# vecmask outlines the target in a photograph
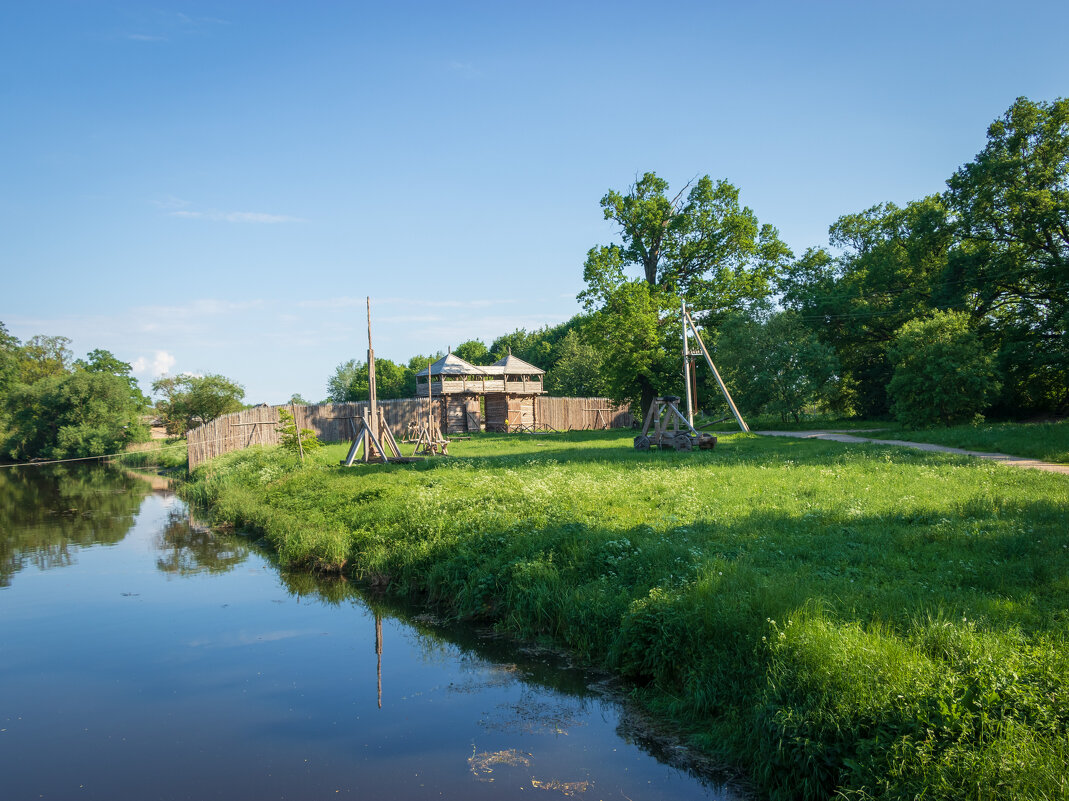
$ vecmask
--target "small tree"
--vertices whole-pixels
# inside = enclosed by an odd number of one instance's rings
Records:
[[[895,369],[888,389],[892,411],[900,422],[912,428],[941,423],[946,426],[971,420],[988,405],[988,400],[999,388],[992,367],[994,359],[983,347],[966,313],[936,311],[929,317],[909,321],[900,328],[888,349],[888,356]]]
[[[582,339],[575,330],[569,330],[559,344],[557,361],[547,372],[545,379],[546,391],[552,395],[570,397],[601,396],[605,391],[605,384],[602,374],[603,358],[597,348]]]
[[[184,374],[173,377],[161,377],[152,384],[153,392],[164,397],[157,403],[157,409],[165,422],[169,434],[179,435],[200,424],[209,422],[224,414],[240,410],[245,387],[216,373],[203,376]]]
[[[304,428],[300,429],[300,437],[298,443],[297,428],[293,414],[285,409],[279,409],[279,425],[275,430],[280,436],[280,444],[282,448],[297,453],[302,449],[306,452],[317,449],[322,445],[314,430]]]

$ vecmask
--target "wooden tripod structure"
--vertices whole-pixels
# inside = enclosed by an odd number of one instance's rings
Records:
[[[689,427],[693,430],[693,412],[695,387],[693,387],[694,376],[694,361],[696,357],[703,355],[713,374],[735,419],[743,432],[749,432],[749,428],[741,415],[709,354],[695,324],[688,311],[685,301],[681,302],[683,338],[684,378],[687,403],[687,417],[686,421]],[[700,350],[695,352],[690,351],[690,339],[692,335],[696,340]]]
[[[401,459],[402,455],[392,432],[382,413],[378,408],[375,369],[374,351],[372,346],[370,316],[370,297],[367,298],[368,344],[367,358],[369,387],[369,404],[366,416],[355,427],[355,436],[346,458],[342,463],[346,466],[352,466],[363,445],[362,462],[387,462],[391,459]]]
[[[432,389],[430,382],[431,363],[428,363],[428,398],[426,420],[421,420],[415,432],[415,447],[412,455],[447,455],[448,440],[443,437],[439,425],[434,421]]]

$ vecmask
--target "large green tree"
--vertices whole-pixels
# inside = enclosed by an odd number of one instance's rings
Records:
[[[739,204],[739,190],[726,181],[703,176],[670,197],[668,183],[652,172],[643,174],[624,194],[611,189],[600,201],[604,217],[616,224],[620,242],[590,249],[584,267],[585,290],[578,296],[592,316],[589,330],[607,365],[608,392],[616,399],[638,401],[645,410],[657,394],[681,386],[682,363],[678,307],[684,298],[704,325],[716,325],[729,310],[743,308],[770,295],[772,278],[792,255],[773,226],[760,224],[752,210]]]
[[[168,433],[179,435],[201,424],[209,422],[224,414],[240,410],[245,393],[242,385],[221,375],[211,374],[200,376],[183,374],[176,376],[165,376],[158,379],[152,385],[153,392],[159,397],[157,408],[165,423]]]
[[[142,399],[147,406],[148,398],[144,396],[136,379],[131,375],[132,367],[129,363],[123,362],[113,355],[110,351],[102,349],[96,349],[87,354],[86,359],[79,359],[75,361],[75,368],[94,373],[105,373],[117,376],[125,380],[130,389],[131,394]]]
[[[903,323],[953,301],[943,288],[949,252],[954,243],[954,231],[941,198],[934,196],[899,207],[891,203],[877,205],[859,213],[844,215],[829,228],[830,243],[841,252],[836,256],[823,249],[809,249],[780,275],[779,286],[783,304],[815,331],[822,341],[834,348],[847,378],[857,386],[859,412],[875,417],[888,413],[887,387],[893,370],[886,351]]]
[[[73,354],[69,346],[71,342],[69,338],[61,336],[34,335],[21,348],[21,382],[28,384],[32,384],[44,378],[69,373],[72,367]]]
[[[576,329],[570,329],[563,338],[556,349],[556,357],[545,377],[545,389],[551,395],[563,397],[584,397],[601,396],[605,393],[604,361],[596,346],[585,340]]]
[[[46,376],[31,384],[18,384],[7,398],[9,418],[5,449],[10,458],[22,460],[36,458],[56,459],[102,455],[121,451],[128,443],[146,440],[148,433],[140,418],[146,407],[144,396],[138,391],[134,392],[124,378],[107,372],[92,372],[80,369],[70,373]]]
[[[0,320],[0,424],[2,424],[5,413],[5,399],[20,379],[21,345],[18,339],[10,334],[4,324]]]
[[[1046,103],[1020,98],[988,128],[986,148],[948,180],[947,204],[953,210],[961,243],[952,260],[954,272],[952,287],[983,321],[981,332],[998,344],[1001,372],[1006,382],[1005,407],[1048,410],[1069,408],[1069,99]]]

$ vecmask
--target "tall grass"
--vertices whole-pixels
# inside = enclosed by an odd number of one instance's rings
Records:
[[[125,467],[134,467],[138,468],[153,467],[170,470],[183,469],[188,465],[187,449],[183,438],[170,438],[165,440],[155,440],[130,446],[127,451],[120,456],[112,458]]]
[[[1069,745],[1069,478],[888,446],[724,436],[714,452],[634,452],[627,432],[587,432],[568,435],[484,436],[451,444],[452,457],[408,465],[338,468],[344,447],[330,446],[304,465],[276,449],[232,453],[198,469],[187,493],[226,519],[264,534],[287,564],[338,571],[524,636],[548,638],[628,678],[642,702],[687,728],[698,745],[745,765],[772,798],[1067,798],[1065,761]]]

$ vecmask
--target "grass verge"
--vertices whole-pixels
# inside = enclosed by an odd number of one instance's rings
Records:
[[[187,449],[184,438],[179,437],[162,440],[153,440],[133,446],[120,456],[113,458],[124,467],[137,468],[146,468],[150,467],[169,470],[185,469],[188,463]]]
[[[263,534],[288,564],[336,571],[524,636],[548,638],[631,680],[645,706],[678,722],[704,750],[745,766],[770,798],[1068,798],[1069,740],[1069,477],[895,447],[726,435],[711,453],[636,452],[627,432],[584,432],[564,435],[485,435],[449,446],[454,456],[413,465],[337,467],[345,447],[329,445],[303,465],[278,449],[232,453],[197,469],[184,492],[192,501],[210,505],[219,517]]]
[[[889,438],[938,444],[978,451],[996,452],[1039,459],[1056,463],[1069,464],[1069,419],[1057,422],[1037,423],[999,423],[913,430],[877,431],[865,435],[875,438]]]

